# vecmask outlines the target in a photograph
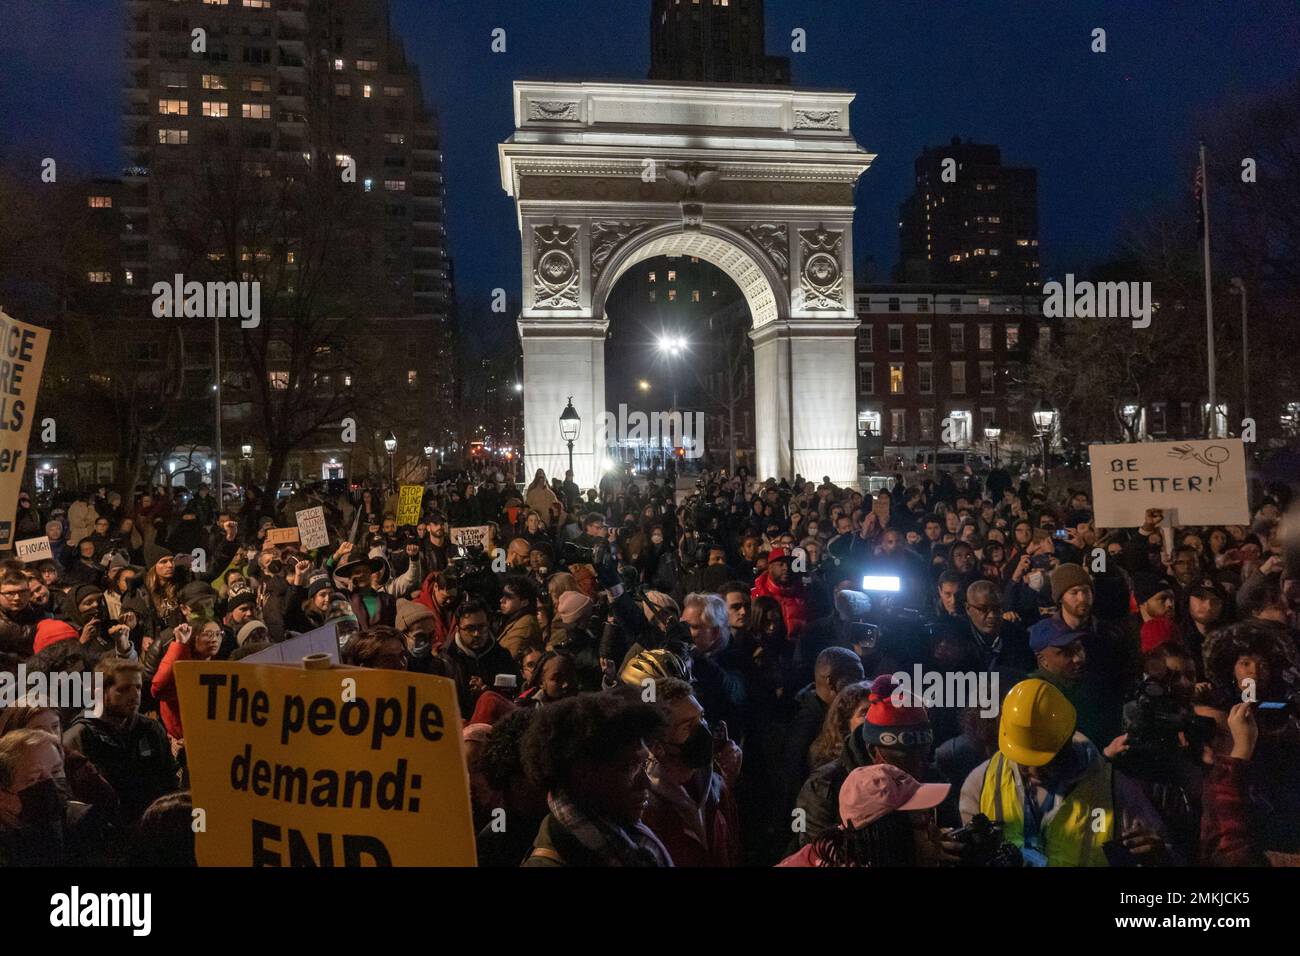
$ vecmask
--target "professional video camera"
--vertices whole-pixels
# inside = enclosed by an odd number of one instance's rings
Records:
[[[1211,741],[1217,728],[1213,718],[1194,715],[1190,705],[1178,701],[1162,682],[1151,677],[1142,680],[1134,697],[1123,706],[1123,730],[1127,735],[1127,749],[1114,759],[1116,766],[1130,776],[1145,780],[1164,780],[1171,776],[1181,755],[1185,753],[1199,759],[1201,747]]]
[[[1003,839],[1003,828],[1001,824],[992,822],[985,814],[976,814],[967,825],[947,832],[947,837],[961,844],[960,862],[954,865],[961,867],[983,867],[1018,868],[1024,865],[1023,856],[1019,848]]]
[[[568,540],[561,543],[558,556],[559,564],[566,566],[574,564],[596,564],[598,546],[585,546],[575,541]]]
[[[935,633],[940,627],[920,609],[907,606],[907,597],[899,577],[887,575],[865,575],[860,589],[870,597],[870,608],[865,622],[876,630],[874,634],[864,629],[859,629],[863,638],[874,637],[872,645],[878,656],[900,666],[923,661],[932,645]]]
[[[441,575],[446,585],[458,584],[461,592],[465,595],[487,603],[493,608],[500,595],[500,586],[492,567],[493,557],[481,546],[452,545],[448,557],[448,565]]]

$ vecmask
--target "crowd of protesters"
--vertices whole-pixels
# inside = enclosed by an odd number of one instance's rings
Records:
[[[281,498],[249,489],[241,502],[221,502],[208,490],[159,489],[127,498],[103,488],[39,508],[23,493],[12,537],[49,536],[49,559],[0,562],[0,671],[103,675],[104,699],[96,715],[33,698],[0,709],[0,864],[193,864],[185,743],[173,666],[183,660],[238,660],[329,624],[348,636],[341,664],[436,674],[456,682],[481,866],[593,866],[1286,865],[1300,854],[1299,571],[1282,541],[1288,491],[1274,487],[1254,505],[1250,527],[1171,528],[1155,509],[1140,529],[1097,528],[1087,492],[1064,487],[1051,495],[996,468],[987,475],[902,477],[874,495],[830,483],[707,473],[687,492],[670,480],[609,473],[594,490],[539,473],[524,487],[492,475],[426,487],[418,522],[397,525],[397,496],[312,485]],[[322,505],[331,543],[315,551],[266,543],[269,530]],[[457,545],[453,529],[488,525],[488,548]],[[951,694],[952,687],[993,687],[993,707]],[[910,673],[938,674],[943,694],[903,685]]]

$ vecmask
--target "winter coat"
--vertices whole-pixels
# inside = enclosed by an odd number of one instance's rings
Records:
[[[498,642],[513,658],[518,659],[525,649],[543,650],[544,646],[540,624],[534,614],[524,610],[519,613],[504,626],[498,638]]]
[[[439,657],[448,675],[457,684],[457,693],[463,719],[468,719],[474,711],[475,697],[470,688],[470,680],[477,676],[488,689],[494,687],[497,674],[512,674],[518,679],[520,672],[512,656],[495,640],[490,647],[478,655],[474,655],[462,648],[453,637],[440,651]]]
[[[767,571],[759,576],[751,590],[751,597],[769,596],[776,599],[780,605],[787,632],[787,636],[790,641],[796,641],[810,622],[810,616],[807,594],[801,579],[794,576],[790,585],[781,586],[772,581]]]
[[[118,728],[105,719],[82,715],[62,735],[65,749],[83,754],[101,773],[119,796],[124,821],[134,824],[153,800],[162,795],[179,789],[178,770],[165,729],[160,722],[139,714],[124,727]]]

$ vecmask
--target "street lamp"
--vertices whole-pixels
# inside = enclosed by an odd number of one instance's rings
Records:
[[[1037,404],[1032,413],[1032,417],[1036,431],[1042,440],[1043,447],[1042,458],[1044,482],[1044,491],[1048,489],[1048,456],[1053,433],[1055,429],[1058,417],[1058,413],[1054,406],[1044,396]]]
[[[1239,294],[1241,298],[1241,307],[1243,374],[1243,418],[1250,418],[1249,389],[1249,364],[1247,311],[1248,301],[1247,291],[1242,278],[1235,277],[1230,280],[1231,288],[1234,294]]]
[[[427,441],[423,450],[428,460],[428,465],[429,477],[432,478],[434,470],[433,458],[434,452],[434,447],[431,441]]]
[[[384,445],[388,458],[390,483],[389,481],[390,494],[396,491],[394,465],[394,456],[397,445],[397,439],[391,429],[384,441]]]
[[[990,423],[984,427],[984,435],[990,447],[990,455],[993,465],[997,466],[997,444],[1000,437],[1001,429],[994,423]]]
[[[567,442],[568,452],[569,471],[573,472],[574,468],[573,455],[574,444],[579,434],[581,419],[572,403],[572,396],[569,396],[567,405],[559,417],[560,431],[563,440]]]
[[[253,448],[251,444],[243,444],[241,447],[241,455],[243,459],[247,461],[252,460],[253,456]]]

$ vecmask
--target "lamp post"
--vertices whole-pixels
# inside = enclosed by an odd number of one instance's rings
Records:
[[[428,462],[428,475],[431,480],[434,473],[434,461],[433,463],[434,447],[431,441],[427,441],[423,450]]]
[[[397,439],[391,429],[384,441],[384,446],[387,454],[389,467],[389,494],[395,493],[396,488],[395,482],[394,461],[394,456],[397,445]]]
[[[1048,459],[1050,447],[1058,416],[1058,412],[1052,404],[1044,396],[1037,404],[1032,413],[1035,430],[1042,440],[1042,461],[1045,492],[1049,488],[1048,476],[1049,470]]]
[[[996,467],[998,463],[997,458],[997,444],[1000,437],[1001,429],[995,423],[991,423],[984,428],[984,434],[990,448],[990,456],[992,465]]]
[[[1234,277],[1230,281],[1232,291],[1241,296],[1241,307],[1243,374],[1243,418],[1250,418],[1249,383],[1249,361],[1248,338],[1248,297],[1246,288],[1242,278]],[[1212,410],[1212,414],[1217,414],[1217,410]]]
[[[570,472],[574,471],[573,451],[580,429],[581,418],[572,404],[572,396],[569,396],[567,405],[559,417],[560,432],[563,440],[567,443],[568,451],[568,463]]]

